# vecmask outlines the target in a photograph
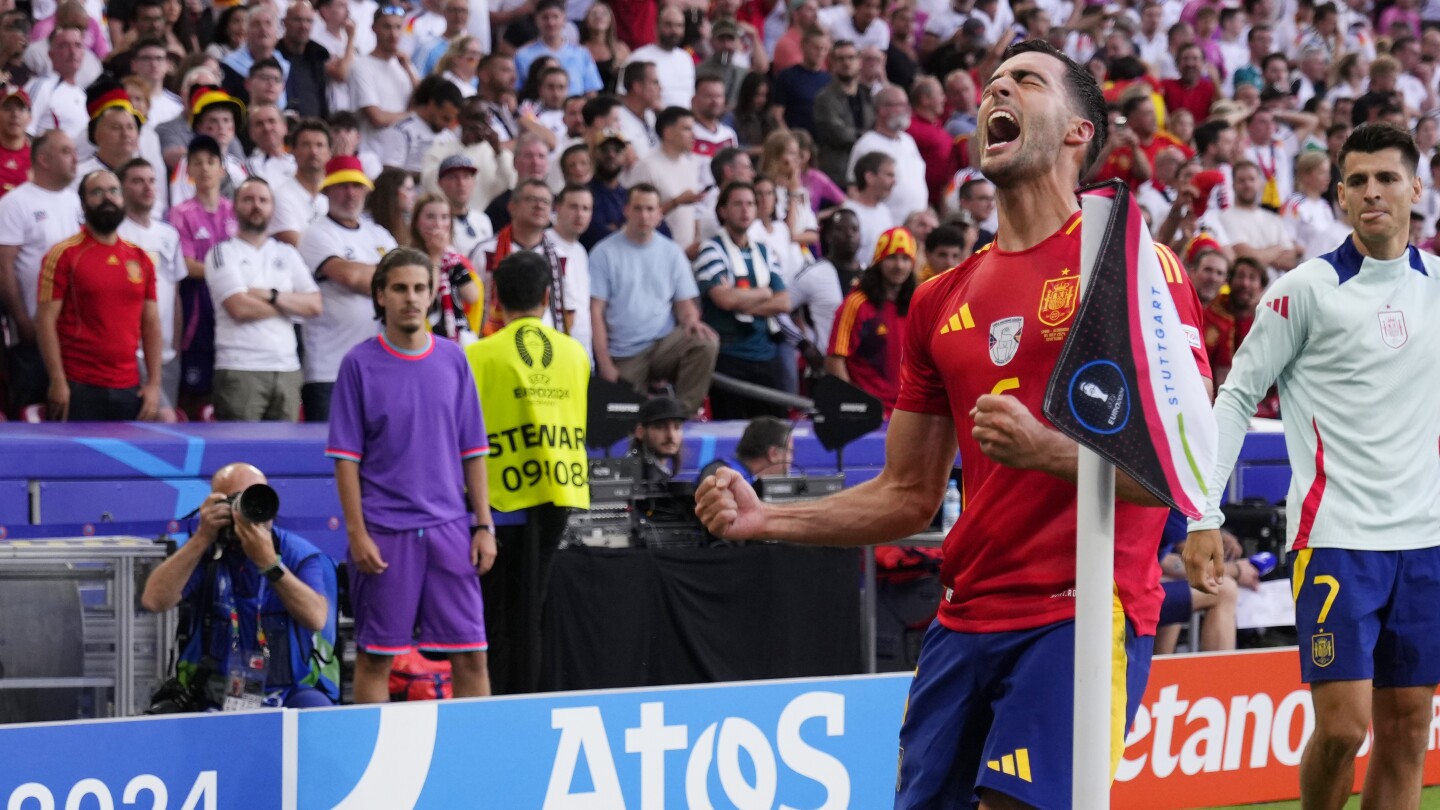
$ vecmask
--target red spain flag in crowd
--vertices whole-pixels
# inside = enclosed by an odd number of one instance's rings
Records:
[[[1157,251],[1130,192],[1124,184],[1114,181],[1083,190],[1081,199],[1085,228],[1082,234],[1082,263],[1087,281],[1080,306],[1047,389],[1044,413],[1057,428],[1115,465],[1166,504],[1191,517],[1198,517],[1206,498],[1205,472],[1214,468],[1217,429],[1202,375],[1191,352],[1200,335],[1181,321],[1171,294],[1174,275],[1185,272],[1169,251]]]

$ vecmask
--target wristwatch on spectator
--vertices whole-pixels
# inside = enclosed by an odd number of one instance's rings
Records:
[[[277,289],[273,288],[269,292],[268,302],[272,307],[276,306],[278,298],[279,292]]]
[[[495,528],[493,524],[487,523],[480,524],[475,524],[471,526],[471,533],[472,535],[477,531],[482,529],[493,536],[495,533]]]

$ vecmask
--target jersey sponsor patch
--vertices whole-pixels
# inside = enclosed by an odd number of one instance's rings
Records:
[[[1204,345],[1202,342],[1199,330],[1194,327],[1184,323],[1182,330],[1186,336],[1188,344],[1195,349],[1203,349]]]

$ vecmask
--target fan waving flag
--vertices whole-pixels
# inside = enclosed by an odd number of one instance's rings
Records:
[[[1193,336],[1182,322],[1171,294],[1170,274],[1184,272],[1175,261],[1162,261],[1127,186],[1114,181],[1082,190],[1082,277],[1088,279],[1080,306],[1047,390],[1043,412],[1055,427],[1124,471],[1161,501],[1188,516],[1197,518],[1206,500],[1205,472],[1213,468],[1216,453],[1217,429],[1202,375],[1191,352]]]

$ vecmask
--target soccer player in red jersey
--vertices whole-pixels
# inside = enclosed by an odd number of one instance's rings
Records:
[[[738,475],[724,469],[703,481],[697,493],[697,511],[711,532],[729,539],[763,538],[838,545],[892,542],[927,528],[940,504],[958,449],[963,460],[964,511],[944,543],[941,579],[945,595],[923,645],[901,733],[895,808],[1069,808],[1071,804],[1075,558],[1076,445],[1044,421],[1041,401],[1078,305],[1081,230],[1076,183],[1104,146],[1107,119],[1100,89],[1084,70],[1043,41],[1013,45],[982,95],[979,168],[997,186],[999,226],[994,245],[918,288],[910,305],[898,402],[887,432],[887,463],[877,478],[827,499],[781,506],[762,503]],[[1119,760],[1125,732],[1143,691],[1162,596],[1156,551],[1167,511],[1128,477],[1117,472],[1114,632],[1116,723],[1089,732]],[[1199,328],[1199,301],[1174,254],[1159,246],[1159,256],[1197,362],[1208,377]]]

